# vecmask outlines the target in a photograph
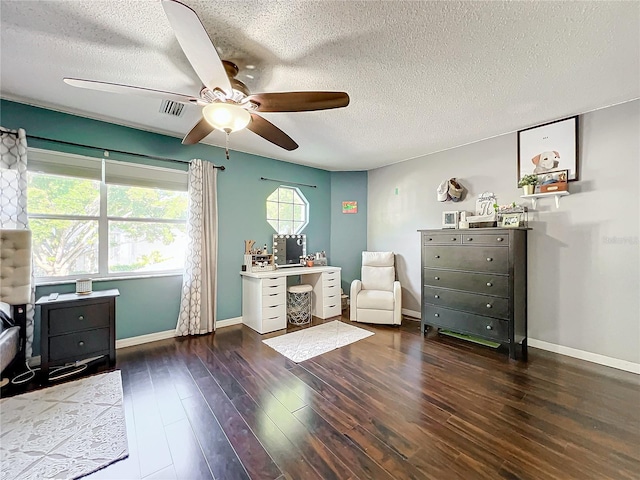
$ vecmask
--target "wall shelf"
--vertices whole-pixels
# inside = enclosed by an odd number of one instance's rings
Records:
[[[554,197],[555,199],[556,208],[559,208],[559,201],[561,197],[570,195],[570,192],[566,191],[559,191],[557,192],[551,192],[539,193],[528,195],[522,195],[520,198],[531,199],[532,203],[533,209],[536,209],[537,200],[541,198]]]

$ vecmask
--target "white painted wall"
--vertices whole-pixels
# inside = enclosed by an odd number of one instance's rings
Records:
[[[636,101],[581,115],[579,119],[580,181],[569,183],[571,195],[562,199],[558,210],[551,200],[538,201],[538,210],[530,214],[529,251],[529,338],[638,364],[640,360],[640,249],[639,239],[640,199],[638,186],[640,182],[640,101]],[[370,171],[368,190],[368,250],[392,250],[398,254],[398,275],[403,287],[403,308],[420,312],[420,250],[418,229],[441,227],[441,212],[448,210],[475,211],[475,197],[486,190],[496,193],[499,203],[524,202],[517,187],[517,133],[511,133],[487,140]],[[436,188],[441,181],[454,176],[469,190],[463,202],[436,202]]]

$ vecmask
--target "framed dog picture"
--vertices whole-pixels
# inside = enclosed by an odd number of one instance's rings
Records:
[[[516,228],[520,226],[521,213],[514,213],[512,214],[503,214],[502,219],[501,226],[504,228]]]
[[[579,180],[578,149],[578,116],[568,118],[518,131],[518,180],[528,174],[538,175],[553,171],[568,170],[568,181]]]

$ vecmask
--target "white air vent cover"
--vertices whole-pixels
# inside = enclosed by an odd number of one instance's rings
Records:
[[[176,102],[168,100],[164,100],[161,104],[160,111],[162,113],[166,113],[166,114],[179,117],[182,113],[184,108],[184,103]]]

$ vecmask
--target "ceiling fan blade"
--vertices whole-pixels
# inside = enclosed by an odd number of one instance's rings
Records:
[[[285,133],[270,122],[256,114],[252,113],[251,114],[252,121],[248,124],[247,128],[268,141],[289,151],[295,150],[299,145]]]
[[[177,102],[198,104],[199,100],[198,98],[186,95],[163,91],[131,86],[112,83],[72,78],[63,78],[64,82],[72,86],[94,90],[123,94],[131,94],[169,100]]]
[[[309,111],[321,110],[345,107],[349,104],[349,97],[347,93],[343,92],[330,92],[311,91],[307,92],[258,93],[250,95],[249,99],[260,104],[256,111],[263,112],[286,112]]]
[[[198,143],[213,131],[214,127],[208,122],[203,118],[186,134],[186,135],[182,141],[182,144],[189,145]]]
[[[177,1],[171,0],[163,0],[162,5],[179,43],[187,58],[204,85],[212,90],[219,88],[227,94],[232,95],[232,87],[218,53],[196,13],[189,7]]]

